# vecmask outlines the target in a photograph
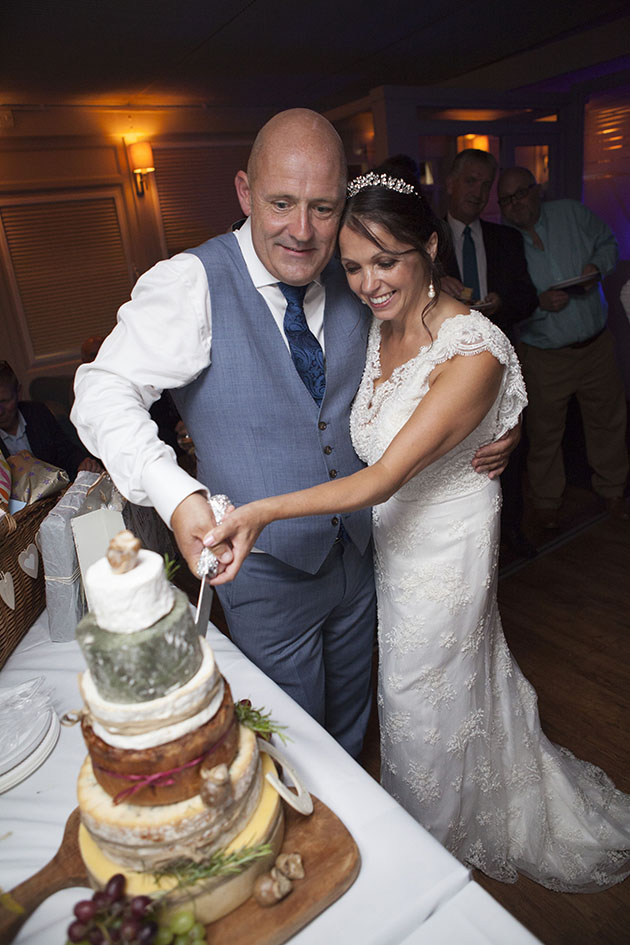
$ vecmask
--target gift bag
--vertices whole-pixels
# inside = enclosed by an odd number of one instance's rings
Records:
[[[8,457],[8,463],[11,468],[12,482],[11,497],[27,504],[56,494],[65,489],[69,483],[69,477],[65,470],[36,458],[27,450],[22,450]]]
[[[80,471],[76,478],[42,523],[40,531],[40,540],[45,576],[45,595],[51,640],[58,642],[74,639],[76,625],[86,611],[86,607],[78,558],[71,525],[73,518],[77,515],[103,507],[112,501],[112,493],[114,489],[114,503],[121,511],[124,501],[108,478],[105,484],[97,472]],[[90,491],[96,484],[96,490]]]

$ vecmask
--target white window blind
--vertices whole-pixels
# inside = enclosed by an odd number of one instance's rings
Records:
[[[8,264],[13,273],[21,308],[35,357],[50,355],[63,350],[78,351],[82,341],[93,334],[107,334],[114,325],[117,308],[129,297],[131,286],[129,270],[123,243],[117,205],[113,195],[80,199],[45,199],[0,206],[0,216],[9,256]]]
[[[246,168],[250,144],[233,144],[172,148],[164,147],[154,148],[155,175],[166,247],[169,256],[199,244],[213,236],[228,231],[232,223],[242,217],[234,187],[234,178],[237,171]]]

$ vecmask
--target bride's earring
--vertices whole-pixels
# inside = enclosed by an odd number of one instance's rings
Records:
[[[428,298],[431,300],[435,298],[436,292],[435,294],[435,290],[432,279],[429,284],[428,291]]]

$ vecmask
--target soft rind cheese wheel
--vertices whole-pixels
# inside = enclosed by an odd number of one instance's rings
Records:
[[[141,548],[134,567],[123,573],[115,573],[106,557],[101,558],[89,567],[85,576],[86,592],[91,612],[99,626],[112,632],[129,633],[153,624],[171,610],[173,603],[173,589],[167,582],[162,555]]]
[[[163,697],[139,703],[120,703],[103,699],[99,694],[88,669],[79,678],[79,687],[90,716],[90,721],[96,734],[108,744],[125,749],[140,749],[149,748],[178,738],[209,720],[222,704],[224,686],[222,678],[216,666],[212,649],[205,638],[199,637],[203,659],[199,670],[184,686]]]

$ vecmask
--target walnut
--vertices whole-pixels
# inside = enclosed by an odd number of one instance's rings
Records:
[[[305,873],[301,856],[299,853],[283,853],[278,855],[275,862],[275,867],[285,876],[292,880],[304,878]]]
[[[265,873],[258,877],[254,885],[253,895],[257,902],[262,906],[269,906],[274,905],[288,895],[292,889],[292,884],[290,880],[276,869],[272,868],[271,873]]]
[[[121,574],[129,571],[135,567],[137,561],[138,553],[141,547],[141,542],[128,530],[123,530],[113,537],[110,541],[106,555],[108,561],[114,573]]]
[[[209,807],[223,806],[231,804],[233,794],[233,790],[228,768],[226,764],[217,765],[211,768],[206,767],[202,764],[199,771],[202,780],[200,795],[205,805]]]

